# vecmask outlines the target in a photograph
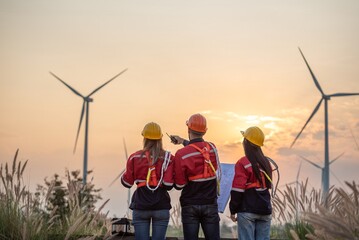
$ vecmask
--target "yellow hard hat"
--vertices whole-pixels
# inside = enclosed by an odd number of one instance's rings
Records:
[[[147,139],[156,140],[157,140],[161,139],[163,135],[162,134],[160,126],[156,123],[152,122],[146,124],[142,132],[142,136]]]
[[[264,140],[265,137],[263,132],[262,131],[259,127],[253,126],[254,127],[250,127],[245,131],[243,132],[242,130],[241,132],[244,138],[248,140],[250,142],[258,146],[263,146]]]

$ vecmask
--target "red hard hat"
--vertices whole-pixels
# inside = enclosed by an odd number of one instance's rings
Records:
[[[186,122],[186,124],[188,127],[190,129],[197,132],[204,133],[207,131],[206,122],[206,118],[200,114],[193,114]]]

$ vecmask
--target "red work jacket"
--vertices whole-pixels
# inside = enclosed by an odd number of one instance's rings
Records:
[[[219,162],[218,155],[216,154],[217,150],[214,144],[209,144],[209,155],[210,161],[215,170],[214,173],[211,168],[204,160],[203,154],[191,145],[194,144],[201,149],[207,146],[208,143],[201,138],[191,140],[189,145],[187,145],[176,152],[174,161],[175,163],[175,189],[182,189],[180,200],[181,206],[194,205],[198,205],[217,204],[217,179],[215,171],[217,170],[218,166],[217,162]],[[203,175],[206,167],[209,174],[206,176]]]
[[[143,183],[146,183],[146,180],[149,168],[156,168],[153,170],[156,176],[156,181],[151,180],[151,184],[148,184],[152,187],[154,186],[154,182],[160,181],[162,168],[162,164],[164,163],[164,160],[161,156],[154,165],[150,165],[150,163],[146,155],[141,153],[144,151],[140,150],[130,155],[130,156],[127,162],[126,169],[124,173],[121,177],[122,182],[128,187],[131,187],[134,183],[139,184],[143,186]],[[166,186],[173,186],[174,182],[173,171],[173,156],[174,155],[170,154],[170,161],[168,165],[167,169],[163,174],[162,184]]]

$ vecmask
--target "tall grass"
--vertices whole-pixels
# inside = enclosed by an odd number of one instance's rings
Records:
[[[314,234],[309,236],[313,239],[334,239],[359,240],[359,186],[353,181],[352,183],[346,182],[344,183],[350,188],[350,193],[341,188],[333,190],[335,193],[330,205],[318,205],[317,212],[305,212],[303,218],[306,221],[314,226],[316,230]]]
[[[56,206],[49,211],[47,207],[51,204],[49,200],[56,189],[55,181],[51,182],[43,193],[32,194],[24,184],[23,176],[28,160],[24,163],[17,161],[19,151],[17,150],[11,166],[7,163],[1,164],[0,169],[1,184],[0,185],[0,239],[7,239],[11,240],[24,239],[28,240],[37,239],[93,239],[99,238],[104,239],[108,238],[111,233],[111,223],[106,214],[100,212],[109,200],[105,201],[97,210],[86,203],[87,199],[79,196],[84,196],[83,192],[87,190],[87,185],[83,186],[81,182],[75,181],[68,175],[67,191],[68,211],[63,217],[58,214]]]
[[[290,239],[349,239],[354,240],[359,239],[359,190],[358,186],[355,182],[351,183],[346,182],[346,185],[350,188],[350,193],[341,188],[330,188],[326,201],[323,197],[320,190],[312,189],[308,191],[308,179],[298,185],[298,188],[287,185],[283,191],[279,190],[277,195],[273,200],[273,217],[279,224],[283,226],[287,234]]]

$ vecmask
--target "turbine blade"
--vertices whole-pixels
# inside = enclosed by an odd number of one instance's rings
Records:
[[[352,96],[359,95],[359,93],[334,93],[336,94],[327,95],[330,97],[335,97],[348,96]]]
[[[355,136],[354,135],[352,130],[350,126],[350,131],[355,143],[358,150],[359,150],[359,146]]]
[[[304,129],[315,114],[318,110],[319,109],[321,104],[323,100],[323,98],[321,98],[321,99],[310,116],[305,124],[302,128],[301,130],[296,137],[292,143],[290,147],[291,148],[292,148],[296,141],[299,137],[303,131]]]
[[[296,178],[297,183],[298,181],[300,172],[302,163],[302,161],[301,161],[299,166]]]
[[[302,156],[300,156],[301,158],[314,166],[320,169],[324,169],[322,167],[315,163]]]
[[[115,182],[120,178],[123,173],[124,173],[125,169],[123,169],[117,177],[110,183],[109,187],[111,187],[113,184]]]
[[[344,153],[345,152],[342,153],[335,158],[328,163],[331,164],[340,158]]]
[[[83,118],[85,109],[85,101],[83,101],[83,105],[80,117],[80,120],[77,132],[76,141],[75,139],[75,144],[74,148],[73,153],[75,153],[77,145],[79,135],[80,131],[80,130],[82,123]]]
[[[128,154],[125,140],[123,137],[123,141],[125,153],[126,161],[128,160]]]
[[[128,70],[126,69],[124,70],[118,74],[116,75],[112,78],[103,84],[99,87],[97,88],[86,97],[89,97],[95,93],[103,87],[112,81],[120,75],[124,73],[124,72]]]
[[[344,190],[345,188],[345,187],[341,180],[336,176],[332,170],[330,170],[330,172],[336,179],[342,187]]]
[[[324,94],[325,95],[319,83],[310,67],[300,48],[298,48],[308,68],[313,79],[316,86],[321,93],[323,97]]]
[[[50,74],[60,81],[66,86],[73,92],[77,95],[83,98],[85,97],[82,95],[77,91],[65,82],[62,80],[57,76],[53,73],[51,72],[49,72]]]

